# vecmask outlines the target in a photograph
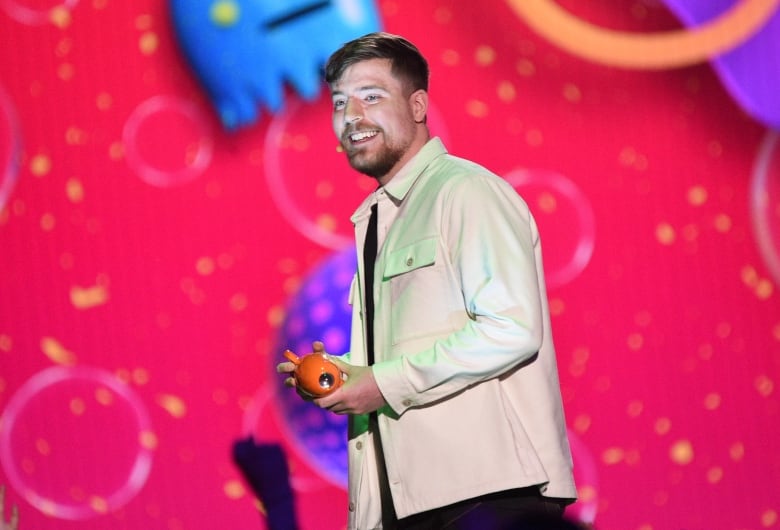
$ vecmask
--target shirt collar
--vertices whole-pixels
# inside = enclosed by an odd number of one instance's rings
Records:
[[[401,203],[413,185],[433,159],[448,152],[439,137],[434,137],[427,142],[414,157],[405,164],[399,171],[383,188],[388,197],[397,205]],[[351,217],[353,223],[366,216],[371,205],[377,201],[376,195],[381,188],[379,188],[364,200]]]

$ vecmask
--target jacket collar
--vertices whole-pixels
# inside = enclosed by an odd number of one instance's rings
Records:
[[[448,152],[439,137],[433,137],[420,150],[383,188],[388,197],[397,204],[401,203],[409,191],[433,159]],[[370,206],[378,201],[375,196],[380,188],[369,195],[354,212],[350,219],[355,224],[364,218],[368,217]]]

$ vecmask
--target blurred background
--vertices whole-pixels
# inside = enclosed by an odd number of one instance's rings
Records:
[[[330,129],[330,103],[317,68],[340,43],[377,28],[401,34],[417,44],[432,66],[430,126],[453,154],[478,161],[509,181],[528,202],[540,225],[562,386],[580,496],[570,515],[604,530],[743,529],[780,528],[778,375],[780,371],[780,102],[780,12],[777,0],[504,0],[334,1],[0,0],[0,483],[6,486],[6,506],[19,505],[21,530],[269,528],[270,498],[293,496],[300,529],[341,530],[346,522],[344,423],[286,393],[273,369],[286,347],[305,354],[312,339],[323,339],[333,354],[348,350],[346,291],[355,268],[350,214],[374,184],[349,168]],[[238,440],[279,452],[258,451],[254,476],[234,463],[233,448]]]

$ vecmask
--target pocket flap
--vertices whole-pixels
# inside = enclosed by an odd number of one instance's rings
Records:
[[[438,242],[438,237],[432,237],[414,243],[401,248],[390,251],[387,255],[384,270],[384,278],[390,278],[423,267],[433,265],[435,261]]]

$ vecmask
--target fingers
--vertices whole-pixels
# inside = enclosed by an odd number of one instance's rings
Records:
[[[324,343],[320,341],[315,341],[312,343],[313,353],[323,353],[325,352]]]
[[[291,362],[282,362],[277,365],[276,368],[277,373],[290,373],[294,371],[295,369],[295,364]]]

